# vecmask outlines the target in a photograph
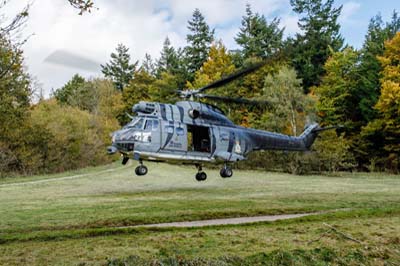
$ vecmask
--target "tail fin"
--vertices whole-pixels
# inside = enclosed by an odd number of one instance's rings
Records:
[[[311,149],[310,148],[314,142],[319,133],[324,131],[329,130],[340,128],[343,126],[335,126],[325,127],[321,127],[316,123],[314,123],[310,125],[305,129],[305,131],[298,137],[302,139],[307,149]]]

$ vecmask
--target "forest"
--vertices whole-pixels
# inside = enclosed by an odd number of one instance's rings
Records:
[[[29,15],[29,5],[9,23],[0,20],[0,176],[29,175],[41,173],[52,173],[109,163],[119,158],[106,155],[106,148],[110,143],[110,134],[129,121],[132,105],[140,101],[152,101],[172,103],[181,100],[176,93],[177,89],[198,88],[257,62],[269,62],[257,71],[214,91],[215,95],[241,97],[268,101],[270,105],[265,107],[209,102],[221,108],[232,121],[239,125],[294,135],[299,135],[308,123],[315,121],[324,126],[341,126],[335,131],[327,131],[317,140],[311,152],[293,153],[265,151],[253,154],[248,161],[238,163],[237,168],[255,168],[299,174],[319,172],[350,171],[384,171],[398,174],[400,170],[400,18],[394,9],[391,20],[385,22],[379,14],[371,18],[362,47],[358,49],[348,45],[340,33],[340,25],[338,21],[342,8],[335,6],[334,0],[290,0],[291,7],[301,18],[299,22],[300,33],[287,37],[278,17],[268,18],[247,4],[235,40],[240,49],[228,50],[209,25],[199,9],[195,9],[187,24],[186,47],[175,47],[166,36],[159,58],[153,58],[147,53],[143,59],[131,58],[129,49],[122,43],[117,46],[108,61],[101,65],[103,78],[86,79],[77,73],[63,86],[53,91],[50,97],[34,101],[35,87],[33,79],[24,66],[23,40],[14,38],[14,32],[24,25]],[[81,13],[90,12],[94,5],[91,1],[69,0],[70,4]],[[0,13],[8,2],[0,3]]]

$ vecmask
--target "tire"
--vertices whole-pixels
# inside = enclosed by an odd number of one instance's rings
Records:
[[[232,169],[229,167],[228,167],[224,169],[225,171],[224,170],[225,174],[225,177],[229,178],[232,177],[233,173]]]
[[[205,172],[201,172],[197,173],[195,177],[197,181],[205,181],[207,178],[207,176]]]
[[[148,170],[146,166],[142,165],[141,165],[137,167],[136,166],[135,171],[136,175],[141,176],[146,175],[148,172]]]
[[[146,175],[148,172],[148,168],[146,166],[142,165],[139,167],[139,171],[140,175]]]
[[[225,169],[223,167],[220,171],[220,175],[222,178],[226,178],[227,177],[225,173]]]
[[[204,172],[202,172],[200,173],[201,181],[205,181],[207,178],[207,174]]]

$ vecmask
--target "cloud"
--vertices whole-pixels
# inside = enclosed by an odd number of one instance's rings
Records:
[[[339,20],[341,23],[350,22],[352,21],[351,18],[356,12],[360,10],[361,4],[357,2],[347,2],[343,4],[343,6],[341,14],[339,18]]]
[[[26,62],[29,72],[38,79],[43,86],[45,94],[48,95],[51,89],[59,88],[76,73],[88,77],[101,76],[100,70],[96,73],[80,70],[78,66],[74,68],[51,64],[44,59],[56,51],[68,51],[71,55],[71,61],[78,62],[72,55],[78,54],[92,61],[104,63],[109,60],[110,53],[114,51],[118,43],[122,43],[129,47],[132,59],[141,61],[147,52],[154,58],[158,57],[166,36],[168,36],[175,47],[181,47],[186,44],[187,22],[191,17],[195,8],[199,8],[211,27],[216,29],[216,39],[222,39],[229,49],[237,48],[234,39],[238,31],[241,19],[245,12],[246,3],[249,3],[254,11],[264,14],[269,20],[273,18],[275,14],[287,9],[288,3],[277,0],[219,0],[188,1],[184,0],[113,0],[95,0],[97,9],[90,14],[79,16],[77,11],[70,6],[67,0],[37,0],[31,8],[29,21],[25,31],[26,36],[34,32],[34,35],[24,47]],[[289,31],[295,31],[294,20],[293,16],[282,19],[282,26],[286,26]],[[15,10],[28,1],[10,1],[17,4],[13,6]]]

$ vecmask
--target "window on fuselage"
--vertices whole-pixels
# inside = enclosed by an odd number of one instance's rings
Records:
[[[123,128],[128,128],[141,129],[139,130],[143,129],[144,123],[144,119],[142,118],[136,118],[134,119]]]

